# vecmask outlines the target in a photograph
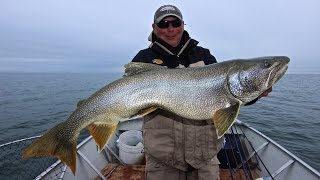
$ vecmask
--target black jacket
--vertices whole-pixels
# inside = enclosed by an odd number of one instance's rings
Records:
[[[171,68],[182,67],[188,67],[193,65],[191,64],[196,64],[202,61],[202,63],[206,65],[211,64],[217,62],[214,56],[210,54],[210,51],[197,45],[199,42],[195,40],[190,38],[188,32],[184,31],[181,42],[177,47],[173,47],[168,44],[160,39],[159,39],[152,33],[150,38],[148,39],[152,42],[148,48],[142,50],[133,58],[132,62],[139,62],[152,63],[164,66]]]
[[[200,42],[193,39],[192,40],[186,30],[184,32],[180,43],[177,47],[173,47],[168,44],[155,36],[152,32],[149,39],[152,42],[148,48],[139,51],[139,53],[133,58],[132,62],[138,62],[151,63],[169,67],[170,68],[183,67],[196,66],[200,65],[205,65],[212,64],[217,62],[215,58],[208,49],[196,45]],[[250,105],[255,103],[259,98],[257,98],[244,105]]]

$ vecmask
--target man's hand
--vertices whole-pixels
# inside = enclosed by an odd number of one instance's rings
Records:
[[[265,97],[268,96],[269,93],[272,92],[272,87],[270,87],[270,88],[263,92],[258,98],[259,100],[261,97]]]
[[[255,99],[245,104],[245,106],[248,105],[254,104],[257,100],[263,97],[269,96],[268,95],[271,91],[272,93],[272,87],[271,87],[265,91],[259,96]]]

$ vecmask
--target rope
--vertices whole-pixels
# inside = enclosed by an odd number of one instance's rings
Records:
[[[233,147],[232,149],[233,146],[231,142],[232,142],[231,138],[228,134],[227,138],[228,136],[228,141],[230,148],[231,146],[231,150],[233,157],[233,158],[235,162],[235,164],[238,164],[237,157],[236,159],[235,153]],[[240,173],[240,176],[239,176],[241,180],[242,180],[242,177],[240,172],[236,171],[236,172]],[[231,163],[228,159],[228,164],[232,164]],[[230,170],[232,170],[231,165],[230,166]]]
[[[243,134],[245,138],[246,138],[255,154],[258,158],[266,170],[269,175],[272,179],[273,180],[274,180],[274,179],[270,172],[266,166],[263,162],[262,160],[254,148],[251,142],[247,137],[244,132],[242,128],[239,126],[239,127]]]
[[[227,150],[226,152],[226,148],[224,148],[225,155],[227,160],[230,172],[231,178],[233,180],[234,180],[233,174],[230,161],[228,155]],[[231,144],[230,141],[231,140],[225,140],[229,142],[229,144]],[[228,137],[227,135],[226,137]],[[232,151],[233,153],[233,150]],[[234,153],[233,154],[234,156]]]
[[[243,168],[248,170],[249,171],[248,175],[249,174],[251,179],[254,179],[252,174],[250,168],[248,161],[247,157],[246,159],[245,157],[245,164],[243,164],[247,166],[243,167]],[[241,151],[239,152],[244,152],[244,148],[242,143],[240,142],[241,148]],[[238,132],[236,127],[235,130],[239,140],[240,141],[240,137],[239,133]]]
[[[244,168],[244,172],[246,179],[250,179],[250,178],[247,172],[246,173],[246,169],[244,165],[244,161],[239,147],[235,134],[233,130],[233,128],[231,128],[231,131],[233,136],[234,142],[235,140],[237,150],[239,150],[239,154],[241,161],[241,163]]]

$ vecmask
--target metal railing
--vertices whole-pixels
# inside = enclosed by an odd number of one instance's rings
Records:
[[[38,157],[23,159],[22,157],[22,153],[25,148],[32,143],[33,140],[41,136],[35,136],[33,137],[25,138],[0,145],[0,179],[4,180],[9,179],[33,179],[47,168],[58,159],[51,157]],[[52,179],[57,179],[56,177]]]

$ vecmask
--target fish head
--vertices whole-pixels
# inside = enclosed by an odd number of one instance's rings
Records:
[[[255,99],[265,91],[273,86],[285,73],[288,67],[288,64],[290,60],[287,56],[271,56],[269,57],[262,57],[245,60],[234,61],[228,72],[227,85],[232,95],[243,103],[249,102]]]

